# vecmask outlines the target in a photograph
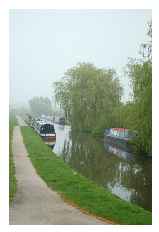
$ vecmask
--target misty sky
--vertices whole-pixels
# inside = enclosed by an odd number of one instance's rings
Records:
[[[147,41],[146,30],[146,24],[151,18],[151,10],[11,10],[10,13],[10,102],[16,104],[21,104],[25,103],[34,96],[48,96],[50,99],[52,95],[52,83],[62,77],[65,71],[80,62],[90,62],[100,68],[115,68],[120,75],[121,82],[125,88],[125,100],[129,92],[127,85],[128,81],[127,77],[123,75],[122,71],[124,67],[128,62],[128,57],[138,57],[139,47],[141,43]]]

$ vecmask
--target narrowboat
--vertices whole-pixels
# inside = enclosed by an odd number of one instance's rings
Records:
[[[126,128],[108,128],[110,129],[106,129],[104,135],[104,139],[106,143],[111,144],[114,146],[115,146],[126,151],[132,151],[132,147],[131,142],[133,139],[135,135],[135,133]]]
[[[53,123],[52,123],[45,121],[40,120],[36,122],[35,130],[41,137],[45,143],[46,144],[48,144],[50,146],[54,146],[56,141],[56,136],[55,129]]]

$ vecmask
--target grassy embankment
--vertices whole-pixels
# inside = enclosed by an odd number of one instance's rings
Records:
[[[16,184],[15,168],[13,158],[12,144],[13,134],[13,130],[15,125],[17,124],[16,119],[14,115],[15,114],[10,114],[9,125],[9,202],[11,203],[13,199],[16,192],[16,186],[17,182]]]
[[[111,220],[117,223],[122,224],[151,224],[152,222],[151,213],[137,206],[122,200],[103,188],[97,185],[83,176],[77,173],[71,168],[60,158],[53,154],[50,148],[44,144],[40,137],[29,127],[22,127],[22,131],[24,142],[28,151],[31,160],[39,175],[42,177],[49,187],[58,192],[67,200],[70,201],[76,205],[90,213],[106,219]]]

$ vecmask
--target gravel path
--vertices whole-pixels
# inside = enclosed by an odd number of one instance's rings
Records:
[[[13,139],[13,151],[16,170],[16,174],[18,189],[14,200],[10,208],[10,224],[23,225],[35,225],[33,224],[41,225],[39,224],[48,225],[86,225],[93,224],[91,225],[104,224],[107,224],[99,220],[92,216],[83,213],[79,210],[64,202],[61,198],[56,192],[49,189],[43,180],[37,175],[35,170],[29,158],[25,147],[23,143],[23,139],[20,131],[20,127],[16,126],[14,130]],[[26,125],[19,117],[18,120],[20,125]]]

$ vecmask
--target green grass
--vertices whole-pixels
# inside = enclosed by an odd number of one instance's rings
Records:
[[[53,154],[50,148],[44,144],[40,137],[29,127],[22,127],[22,131],[24,142],[28,151],[31,160],[37,172],[47,184],[50,188],[58,192],[68,200],[74,203],[83,209],[90,213],[106,219],[111,220],[119,224],[152,224],[152,217],[151,213],[136,205],[134,205],[123,200],[122,200],[111,193],[104,188],[97,185],[83,176],[76,172],[71,168],[60,158]]]
[[[17,124],[15,116],[12,114],[10,115],[9,126],[9,202],[11,203],[13,199],[16,192],[17,182],[16,183],[15,168],[13,158],[12,144],[13,134],[13,130],[15,125]]]

